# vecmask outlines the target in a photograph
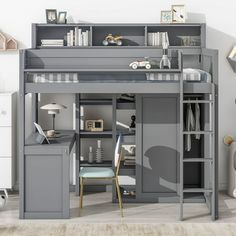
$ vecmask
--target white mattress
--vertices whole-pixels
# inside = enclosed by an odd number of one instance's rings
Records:
[[[207,72],[199,69],[198,69],[187,68],[183,69],[183,79],[184,81],[193,82],[200,82],[211,83],[212,81],[211,76],[212,75]],[[181,74],[177,73],[146,73],[146,76],[147,80],[166,81],[179,81]]]

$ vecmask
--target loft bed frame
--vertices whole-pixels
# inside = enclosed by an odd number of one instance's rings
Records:
[[[142,106],[142,95],[173,95],[178,97],[179,105],[179,139],[179,164],[177,189],[175,194],[162,194],[158,195],[142,193],[141,178],[142,170],[136,169],[137,199],[123,199],[127,202],[180,202],[180,219],[183,220],[183,202],[207,202],[213,220],[218,218],[218,147],[217,143],[218,137],[218,51],[205,48],[205,24],[70,24],[62,25],[32,24],[32,49],[20,50],[20,154],[20,216],[24,219],[24,155],[26,132],[25,98],[27,94],[32,94],[32,121],[38,121],[38,93],[70,93],[75,94],[75,100],[78,111],[83,101],[80,95],[85,94],[113,94],[111,101],[114,115],[118,106],[116,94],[131,93],[136,95],[137,102],[135,107]],[[184,119],[185,105],[190,101],[185,98],[199,98],[198,102],[202,107],[201,109],[205,120],[212,125],[213,130],[209,130],[209,124],[203,127],[207,129],[197,132],[203,136],[210,135],[211,141],[204,138],[202,142],[205,146],[209,145],[211,150],[203,151],[204,155],[211,155],[211,158],[183,158],[186,154],[183,148],[183,137],[189,133],[184,130]],[[168,55],[172,63],[172,69],[165,69],[153,68],[149,70],[143,69],[132,70],[128,65],[133,61],[148,56],[151,60],[160,61],[162,54],[162,49],[157,46],[148,46],[148,32],[168,31],[170,43]],[[40,43],[42,39],[64,38],[65,33],[77,27],[90,31],[89,46],[59,47],[42,47]],[[202,179],[201,188],[184,188],[184,166],[187,162],[200,163]],[[212,83],[190,82],[183,81],[183,69],[188,67],[200,69],[211,74]],[[57,82],[53,81],[36,82],[31,79],[36,74],[64,74],[76,74],[78,81]],[[128,43],[122,46],[102,46],[101,41],[104,35],[110,33],[124,33]],[[78,178],[79,170],[82,165],[79,160],[80,146],[80,137],[79,112],[76,112],[76,135],[76,184],[75,191],[79,195],[79,183]],[[180,81],[147,81],[146,73],[178,74]],[[196,46],[182,46],[178,36],[180,35],[200,36],[200,44]],[[117,132],[114,124],[111,133],[114,146]],[[113,202],[117,201],[115,190],[113,188]],[[141,145],[142,140],[136,137],[136,145]],[[137,147],[139,155],[143,155],[142,150]],[[199,193],[203,194],[203,198],[195,197]],[[210,120],[209,109],[211,109],[211,122]],[[208,173],[211,168],[212,177]],[[194,99],[189,102],[195,103]]]

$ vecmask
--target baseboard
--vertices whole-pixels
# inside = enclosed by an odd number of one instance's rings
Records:
[[[228,184],[226,183],[219,183],[219,189],[220,191],[227,190]]]
[[[107,185],[85,185],[84,187],[85,191],[92,192],[106,192],[104,191],[110,192],[111,190],[111,186]],[[219,191],[223,191],[228,189],[227,188],[228,184],[226,183],[219,183]],[[16,182],[13,188],[14,191],[19,191],[19,184],[20,183]],[[75,185],[70,185],[70,192],[74,192],[75,190]]]

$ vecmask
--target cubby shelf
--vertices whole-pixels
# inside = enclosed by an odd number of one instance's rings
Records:
[[[155,32],[168,32],[169,36],[170,45],[174,47],[187,47],[182,45],[182,42],[179,36],[185,36],[196,37],[196,36],[200,38],[200,45],[196,46],[198,48],[205,47],[205,24],[191,24],[185,23],[187,24],[61,24],[63,25],[55,24],[33,24],[32,27],[33,34],[32,41],[32,48],[47,48],[40,45],[41,39],[65,39],[65,36],[68,31],[72,30],[76,27],[80,28],[84,30],[89,30],[89,47],[98,47],[109,48],[111,47],[116,48],[115,46],[103,46],[102,43],[106,35],[110,34],[123,36],[123,45],[117,47],[118,48],[137,47],[148,47],[147,42],[148,33]],[[88,47],[86,46],[77,46],[77,48],[84,47]],[[62,48],[68,48],[67,46]]]
[[[80,137],[83,138],[112,138],[112,131],[103,131],[99,132],[101,131],[97,132],[85,131],[80,131]]]
[[[120,168],[119,175],[130,176],[135,176],[136,172],[136,167],[135,165],[131,166],[128,166],[124,165],[124,163],[122,160]]]
[[[118,103],[117,101],[117,109],[120,110],[134,110],[135,108],[135,102],[123,102],[119,101]]]
[[[112,105],[112,99],[81,99],[80,101],[80,105]]]

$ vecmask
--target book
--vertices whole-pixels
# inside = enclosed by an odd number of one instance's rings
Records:
[[[78,31],[78,46],[82,46],[83,45],[82,38],[82,29],[79,28]]]
[[[63,42],[63,39],[42,39],[41,42],[48,43],[59,43]]]
[[[89,44],[89,32],[90,31],[86,30],[86,35],[85,33],[86,37],[86,45],[84,46],[88,46]]]
[[[150,45],[155,46],[155,33],[152,33],[152,44]]]
[[[70,46],[73,46],[74,44],[74,31],[72,30],[70,30]]]
[[[78,27],[75,27],[74,38],[74,46],[78,46]]]
[[[150,46],[152,46],[152,41],[153,33],[148,33],[147,45]]]
[[[83,33],[82,31],[82,43],[83,41],[82,46],[88,46],[88,31],[84,31]]]
[[[71,37],[70,33],[67,33],[67,46],[72,46],[70,45],[71,41],[70,37]]]
[[[48,45],[50,44],[43,44],[40,46],[45,47],[63,47],[65,45],[52,44]]]
[[[160,39],[160,32],[158,32],[156,33],[157,41],[157,46],[161,46]]]

